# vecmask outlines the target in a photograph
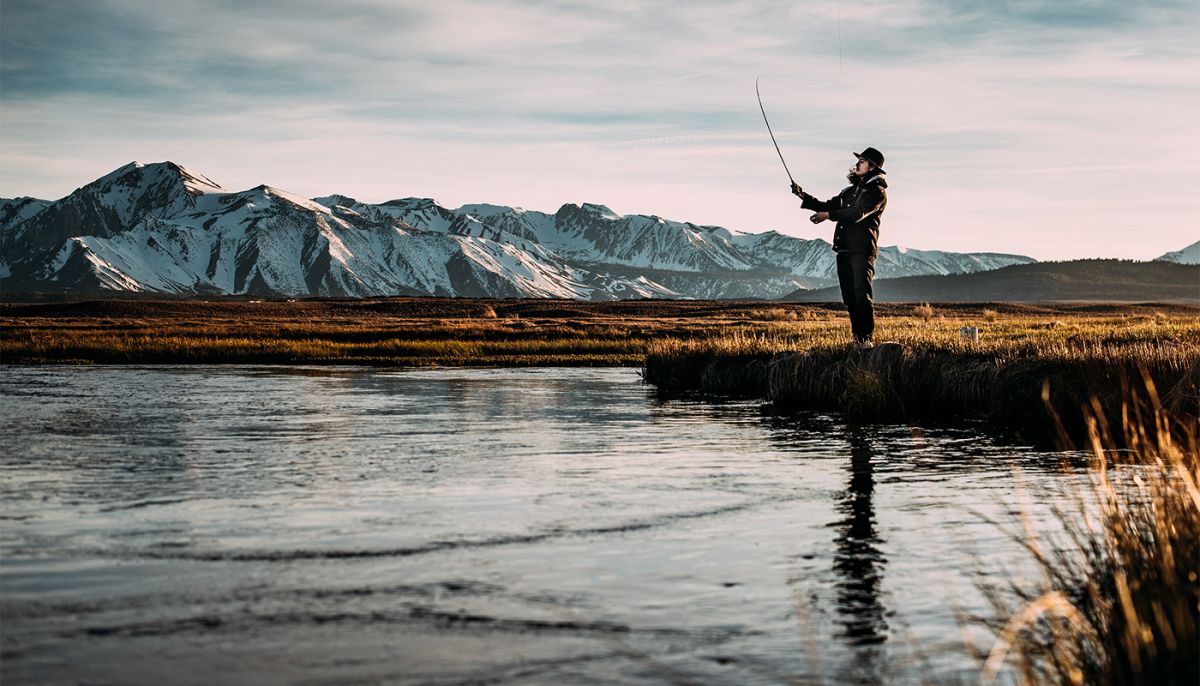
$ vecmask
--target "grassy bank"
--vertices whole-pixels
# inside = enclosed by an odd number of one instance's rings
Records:
[[[1048,381],[1050,403],[1064,411],[1068,423],[1081,426],[1075,408],[1094,395],[1113,408],[1123,386],[1149,375],[1176,416],[1195,416],[1200,391],[1200,308],[1181,306],[953,304],[879,306],[877,340],[893,341],[863,355],[849,346],[845,313],[840,306],[698,301],[634,301],[587,303],[572,301],[393,298],[370,300],[262,301],[128,300],[0,303],[0,361],[7,364],[338,364],[422,366],[644,366],[646,380],[667,393],[686,391],[764,397],[783,407],[842,411],[857,417],[940,420],[961,416],[982,416],[1012,427],[1049,426],[1041,393]],[[957,329],[965,324],[980,327],[980,341],[961,342]]]
[[[1054,424],[1045,409],[1048,405],[1059,409],[1064,423],[1077,431],[1083,427],[1081,408],[1095,396],[1117,422],[1122,398],[1149,378],[1162,393],[1166,411],[1177,419],[1194,418],[1200,413],[1200,319],[1193,314],[1163,313],[1055,317],[1020,313],[1006,315],[990,310],[980,321],[965,317],[943,317],[922,308],[881,321],[878,340],[889,341],[863,353],[846,344],[844,333],[802,321],[785,335],[733,335],[705,340],[663,340],[650,345],[645,368],[647,381],[665,392],[696,391],[713,394],[762,397],[785,409],[809,409],[841,412],[864,419],[935,420],[966,416],[987,418],[1041,443],[1054,437]],[[966,322],[981,327],[979,342],[960,341],[957,328]]]

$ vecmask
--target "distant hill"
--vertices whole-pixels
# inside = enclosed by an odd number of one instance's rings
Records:
[[[875,300],[881,302],[978,302],[999,301],[1022,302],[1079,301],[1129,302],[1200,302],[1200,265],[1187,265],[1161,261],[1145,262],[1114,260],[1078,260],[1015,265],[981,273],[938,276],[921,276],[875,280],[874,285]],[[841,301],[840,291],[835,287],[815,290],[798,290],[781,299],[793,302],[816,302]]]

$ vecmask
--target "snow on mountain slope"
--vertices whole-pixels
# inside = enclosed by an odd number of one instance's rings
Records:
[[[834,255],[825,241],[792,238],[775,232],[750,234],[643,215],[623,216],[600,204],[564,205],[554,214],[490,204],[469,204],[450,211],[428,198],[404,198],[371,205],[341,194],[309,199],[266,185],[234,193],[176,163],[128,164],[54,202],[23,198],[0,201],[0,274],[5,288],[76,291],[121,290],[181,293],[361,296],[396,294],[603,299],[635,297],[778,297],[795,289],[826,286],[834,277]],[[978,270],[1029,259],[1016,256],[972,255],[884,248],[880,256],[880,272],[933,274]]]
[[[380,208],[388,206],[395,217],[417,228],[447,232],[466,231],[478,236],[480,229],[467,229],[461,218],[498,229],[508,235],[536,242],[563,257],[584,264],[606,264],[689,271],[748,269],[752,266],[743,259],[729,241],[729,232],[719,227],[700,227],[693,224],[664,220],[658,217],[638,215],[623,216],[600,204],[563,205],[555,215],[491,204],[470,204],[451,211],[440,207],[428,200],[416,201],[408,199],[371,207]]]
[[[244,293],[266,295],[343,295],[418,294],[613,299],[610,290],[647,297],[678,297],[677,293],[643,280],[599,276],[567,263],[530,238],[516,236],[466,216],[455,215],[429,201],[398,202],[383,206],[365,206],[341,195],[322,204],[266,185],[231,193],[176,165],[134,165],[117,170],[56,203],[46,204],[33,218],[42,217],[44,226],[62,223],[70,208],[89,207],[88,213],[74,213],[70,236],[47,251],[45,232],[22,235],[26,243],[12,242],[25,259],[3,274],[19,284],[63,288],[189,293]],[[414,217],[427,227],[423,231],[396,219],[397,215]]]
[[[39,214],[53,203],[49,201],[28,197],[20,197],[11,199],[0,198],[0,278],[5,278],[11,275],[10,263],[18,258],[20,252],[16,245],[15,236],[22,233],[21,225]]]
[[[758,234],[734,233],[729,240],[746,255],[761,264],[779,265],[793,275],[806,278],[813,283],[809,287],[820,287],[836,282],[836,255],[828,242],[820,239],[805,240],[784,235],[774,231]]]
[[[699,272],[748,269],[754,266],[746,261],[727,238],[707,227],[665,220],[656,216],[632,215],[622,217],[603,205],[585,204],[581,205],[565,204],[555,214],[554,235],[542,237],[548,246],[578,259],[599,263]]]
[[[1183,264],[1200,264],[1200,241],[1196,242],[1178,251],[1169,252],[1157,258],[1156,261],[1162,261],[1173,262]]]
[[[203,176],[171,162],[144,165],[132,162],[84,187],[99,204],[112,209],[124,226],[131,225],[144,216],[166,217],[175,215],[194,206],[197,196],[224,190],[220,186]]]
[[[502,206],[482,204],[463,205],[452,212],[457,215],[469,216],[481,222],[515,236],[538,242],[548,247],[552,242],[545,240],[554,234],[555,228],[553,215]]]
[[[12,199],[6,199],[0,198],[0,232],[5,232],[16,227],[20,224],[38,214],[52,203],[48,201],[29,197],[20,197]]]
[[[446,233],[455,220],[457,216],[431,199],[413,198],[391,200],[379,205],[372,206],[385,215],[402,221],[420,230]]]
[[[1016,264],[1025,264],[1035,262],[1032,258],[1022,256],[998,253],[950,253],[933,250],[915,250],[897,246],[880,248],[876,263],[876,278],[895,278],[907,276],[958,274],[992,270]]]
[[[198,198],[206,193],[223,191],[219,186],[207,178],[169,162],[145,165],[132,162],[75,191],[63,199],[53,202],[0,237],[0,248],[11,265],[17,253],[9,251],[19,243],[26,250],[45,250],[61,246],[68,238],[81,235],[112,236],[136,224],[146,216],[171,217],[194,208]]]

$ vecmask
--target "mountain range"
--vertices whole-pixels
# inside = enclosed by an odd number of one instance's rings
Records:
[[[421,295],[480,297],[547,297],[598,300],[634,298],[777,298],[801,289],[817,289],[837,283],[834,255],[827,241],[795,238],[777,232],[749,233],[644,215],[621,215],[600,204],[565,204],[553,214],[498,205],[470,204],[452,210],[426,198],[404,198],[371,205],[341,194],[310,199],[267,185],[232,192],[201,174],[171,162],[144,164],[129,163],[54,202],[33,198],[0,199],[0,288],[5,292],[93,293],[138,292],[190,295],[240,294],[271,297]],[[911,250],[894,246],[881,248],[876,265],[878,279],[971,273],[1036,262],[1022,255]]]

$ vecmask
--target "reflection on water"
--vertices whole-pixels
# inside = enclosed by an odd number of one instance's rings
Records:
[[[917,683],[932,674],[954,679],[972,674],[951,610],[984,607],[966,573],[981,559],[1013,560],[1018,547],[968,512],[969,507],[1004,513],[1014,489],[1009,470],[1015,462],[1031,475],[1055,474],[1056,459],[996,443],[970,428],[918,433],[907,427],[850,427],[827,415],[772,416],[758,403],[660,400],[629,370],[378,370],[306,368],[2,368],[6,449],[0,457],[0,647],[5,683],[88,680],[126,682],[199,681],[467,683]],[[928,656],[915,668],[912,645]]]
[[[865,428],[850,433],[849,483],[836,508],[842,518],[833,524],[837,531],[832,566],[839,579],[836,592],[839,615],[838,624],[844,627],[840,635],[852,645],[862,647],[857,651],[861,659],[852,667],[851,676],[864,683],[881,683],[881,652],[871,646],[887,641],[888,628],[881,598],[881,583],[886,562],[883,552],[884,541],[877,534],[873,502],[874,480],[870,440],[865,434]]]
[[[849,485],[835,508],[842,518],[833,524],[838,532],[832,566],[841,579],[837,584],[838,607],[842,617],[839,622],[844,628],[844,635],[854,646],[881,643],[886,640],[887,625],[880,597],[880,585],[886,561],[882,552],[883,543],[876,530],[872,497],[874,489],[873,456],[869,440],[861,429],[850,434],[851,445],[848,463]]]

